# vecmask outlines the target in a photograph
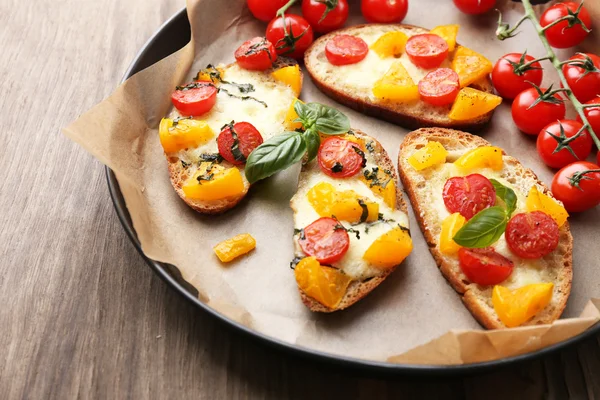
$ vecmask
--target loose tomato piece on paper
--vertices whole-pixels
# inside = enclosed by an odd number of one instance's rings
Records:
[[[314,256],[321,264],[330,264],[340,260],[348,250],[349,246],[349,237],[347,232],[337,219],[326,217],[322,217],[312,223],[303,229],[301,233],[298,242],[303,252],[309,256]]]
[[[537,259],[543,257],[555,250],[558,244],[560,235],[558,225],[552,217],[541,211],[533,211],[535,212],[520,213],[513,216],[508,223],[505,232],[505,236],[508,247],[513,253],[522,258],[529,259]]]
[[[443,190],[443,198],[445,206],[450,213],[458,212],[468,220],[480,211],[494,205],[496,200],[496,193],[494,187],[489,179],[480,174],[471,174],[464,177],[454,177],[447,180]]]
[[[172,103],[183,116],[199,116],[206,113],[212,109],[216,102],[218,90],[212,82],[199,81],[182,86],[178,86],[171,96]]]
[[[459,262],[460,268],[469,280],[474,283],[481,285],[495,285],[504,281],[510,276],[514,268],[514,264],[511,260],[496,252],[493,248],[489,247],[480,249],[470,249],[462,247],[458,250]]]
[[[553,179],[551,189],[554,197],[562,202],[566,210],[570,212],[581,212],[596,206],[600,203],[600,166],[586,161],[579,161],[568,165],[557,172]]]
[[[590,31],[591,27],[591,19],[588,10],[583,6],[583,2],[579,3],[573,2],[566,2],[553,5],[543,13],[540,19],[540,26],[545,27],[559,19],[567,16],[571,16],[569,20],[564,20],[556,24],[545,30],[545,36],[552,47],[559,48],[567,48],[575,46],[583,41]]]
[[[428,33],[411,36],[406,43],[405,51],[412,62],[419,67],[426,69],[430,69],[438,67],[446,59],[449,50],[447,42],[438,35]]]
[[[432,105],[441,106],[453,103],[460,89],[458,74],[451,69],[447,68],[439,68],[428,73],[418,84],[419,92],[422,100]]]
[[[539,87],[543,78],[543,71],[539,62],[535,62],[529,65],[525,65],[534,60],[533,56],[519,53],[508,53],[498,60],[494,66],[492,73],[492,79],[493,85],[500,96],[506,99],[513,99],[521,92],[532,87],[531,82]]]
[[[363,167],[365,163],[364,153],[355,142],[335,137],[331,137],[326,139],[322,142],[318,152],[318,162],[321,169],[325,174],[335,178],[346,178],[356,175]]]
[[[249,70],[265,70],[271,68],[273,63],[277,58],[277,54],[273,43],[263,37],[256,37],[243,43],[235,52],[235,57],[238,64],[243,68]]]
[[[350,35],[343,34],[341,35],[337,35],[328,41],[325,50],[326,56],[329,62],[334,65],[345,65],[358,63],[366,57],[369,50],[367,43],[361,38]]]
[[[247,158],[254,149],[263,143],[263,138],[257,129],[251,124],[247,122],[239,122],[234,124],[232,123],[224,126],[217,139],[219,154],[227,161],[235,165],[241,165],[245,164]]]

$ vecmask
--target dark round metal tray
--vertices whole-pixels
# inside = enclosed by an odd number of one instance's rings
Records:
[[[348,368],[378,375],[433,376],[447,376],[479,373],[542,357],[574,345],[591,336],[600,333],[600,323],[594,326],[577,336],[555,345],[534,352],[493,361],[463,365],[450,366],[396,364],[359,359],[330,354],[285,342],[250,329],[217,312],[198,299],[193,288],[183,280],[175,267],[149,259],[143,253],[114,173],[107,166],[106,171],[109,190],[118,216],[126,232],[136,248],[151,268],[177,292],[200,308],[239,331],[273,347],[295,355],[330,364],[331,366]],[[162,25],[158,30],[145,44],[132,62],[124,76],[123,81],[131,76],[183,47],[190,40],[190,27],[185,8],[178,12]]]

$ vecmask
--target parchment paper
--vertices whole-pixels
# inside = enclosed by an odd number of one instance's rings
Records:
[[[234,49],[250,37],[264,34],[265,25],[253,19],[242,0],[188,0],[188,15],[192,24],[193,39],[186,47],[128,80],[111,95],[64,130],[65,134],[115,171],[136,231],[146,256],[177,266],[185,280],[198,290],[200,300],[232,319],[264,334],[309,348],[349,357],[407,363],[432,364],[457,364],[496,359],[531,351],[559,342],[582,332],[600,319],[600,300],[589,300],[600,295],[600,278],[598,271],[597,221],[600,217],[598,209],[571,218],[575,246],[573,289],[563,319],[552,325],[489,332],[481,329],[439,272],[410,211],[414,251],[391,277],[366,298],[347,310],[327,315],[311,313],[301,304],[291,268],[293,224],[289,201],[295,190],[299,167],[294,168],[253,186],[248,196],[237,208],[220,216],[202,216],[188,208],[172,189],[157,131],[158,123],[170,108],[170,94],[175,85],[188,81],[198,69],[209,63],[232,62]],[[495,60],[507,52],[528,50],[529,54],[540,56],[544,51],[530,24],[524,23],[518,38],[502,42],[495,39],[496,14],[472,17],[459,13],[450,1],[421,0],[412,2],[405,23],[428,27],[452,23],[460,23],[459,42]],[[537,157],[534,141],[519,133],[512,123],[509,104],[502,104],[482,136],[499,146],[537,172],[544,182],[550,183],[552,174]],[[337,104],[320,93],[306,76],[301,99],[333,105],[349,115],[353,127],[361,129],[379,139],[394,160],[407,130],[360,114]],[[228,265],[219,263],[212,250],[213,244],[242,232],[249,232],[257,239],[257,247],[254,252]],[[521,5],[499,1],[505,20],[513,23],[520,17]],[[351,3],[353,14],[347,24],[363,23],[357,1]],[[554,71],[547,68],[546,82],[557,81]],[[594,10],[596,26],[600,25],[599,7],[588,3]],[[588,39],[588,44],[597,42],[597,37]],[[559,52],[562,58],[568,57],[568,52]]]

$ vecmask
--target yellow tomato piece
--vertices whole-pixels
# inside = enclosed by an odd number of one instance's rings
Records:
[[[356,222],[360,222],[366,209],[367,215],[365,221],[370,222],[378,220],[379,204],[362,197],[352,190],[342,191],[337,191],[334,186],[326,182],[320,182],[314,186],[308,191],[307,196],[310,203],[321,217],[334,217],[341,221]]]
[[[455,71],[459,76],[459,82],[461,87],[465,87],[478,80],[486,76],[492,72],[493,66],[491,62],[482,55],[472,50],[462,46],[458,46],[453,57],[451,64],[451,69]]]
[[[163,118],[160,123],[159,128],[159,138],[165,152],[170,153],[179,151],[183,149],[196,147],[206,142],[215,135],[206,121],[190,119],[182,119],[175,121],[167,118]]]
[[[508,327],[516,327],[526,322],[542,310],[550,303],[553,293],[553,283],[539,283],[537,284],[530,284],[514,290],[498,285],[494,286],[492,297],[492,304],[501,321]]]
[[[219,165],[214,165],[208,162],[203,163],[195,174],[183,184],[182,189],[186,197],[197,200],[208,201],[220,200],[241,195],[245,190],[245,186],[240,170],[234,167],[227,169]]]
[[[398,31],[392,31],[384,34],[377,39],[377,41],[370,46],[370,49],[374,51],[381,58],[392,57],[396,57],[401,55],[404,51],[405,47],[408,37],[405,33]]]
[[[302,101],[296,98],[292,103],[287,112],[285,118],[284,125],[285,129],[292,131],[299,129],[303,126],[301,122],[293,122],[298,118],[298,114],[296,112],[294,107],[297,101],[304,105]]]
[[[219,67],[215,67],[210,64],[208,67],[199,71],[195,79],[201,81],[211,81],[214,83],[219,83],[224,77],[225,72],[223,68]]]
[[[456,43],[456,39],[459,29],[459,25],[454,24],[452,25],[446,25],[438,26],[432,29],[429,33],[435,34],[443,38],[448,44],[449,52],[451,52],[454,50]]]
[[[345,294],[352,279],[338,270],[327,266],[323,266],[317,261],[315,257],[305,257],[296,266],[294,270],[295,277],[299,288],[310,297],[316,300],[323,305],[331,309],[336,308]]]
[[[453,120],[460,121],[469,120],[485,114],[493,110],[502,102],[502,98],[498,96],[475,89],[469,87],[465,87],[460,90],[453,104],[448,117]]]
[[[409,255],[413,248],[412,240],[408,230],[409,229],[397,227],[385,233],[375,240],[363,255],[363,259],[376,267],[385,269],[393,267],[399,264]]]
[[[299,96],[302,88],[302,76],[299,65],[296,65],[284,67],[277,70],[271,73],[271,76],[278,81],[282,82],[290,86],[296,95]]]
[[[459,213],[454,213],[444,219],[442,223],[442,227],[441,231],[439,244],[441,252],[445,254],[452,255],[457,253],[461,246],[456,243],[453,238],[460,229],[464,226],[466,222],[466,218]]]
[[[426,145],[411,155],[407,160],[410,165],[416,170],[418,171],[445,163],[448,153],[441,143],[434,141],[429,141]]]
[[[213,249],[215,253],[221,262],[229,262],[240,256],[249,252],[256,247],[256,241],[250,234],[246,233],[237,235],[232,238],[223,241],[214,246]]]
[[[566,222],[569,215],[565,208],[553,198],[539,191],[535,184],[531,189],[526,200],[526,207],[528,212],[541,211],[552,217],[560,227]]]
[[[414,82],[405,68],[400,61],[395,61],[383,77],[376,82],[372,90],[375,97],[382,100],[387,100],[401,102],[409,102],[418,100],[420,96],[418,91],[418,87]]]
[[[500,171],[503,167],[502,149],[492,146],[483,146],[470,150],[464,154],[453,163],[462,170],[468,170],[484,168],[490,168],[493,170]]]
[[[369,187],[373,193],[381,197],[387,206],[393,209],[396,209],[396,189],[395,182],[392,175],[381,168],[378,168],[376,177],[370,176],[368,180],[364,174],[358,178]]]

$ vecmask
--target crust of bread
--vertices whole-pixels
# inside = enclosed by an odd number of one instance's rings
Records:
[[[424,128],[412,132],[407,135],[400,147],[398,162],[400,178],[411,203],[416,218],[428,244],[431,253],[442,274],[461,297],[465,305],[481,325],[489,329],[505,328],[504,324],[500,321],[491,305],[491,287],[484,288],[469,282],[461,271],[454,266],[450,258],[439,251],[438,235],[432,231],[439,223],[433,224],[428,220],[427,205],[421,200],[423,191],[428,190],[426,186],[421,188],[415,177],[418,173],[408,164],[407,159],[416,149],[430,141],[437,141],[443,144],[446,149],[468,149],[490,145],[490,143],[480,137],[459,131],[441,128]],[[571,290],[572,274],[572,253],[573,243],[568,221],[560,229],[559,246],[548,257],[555,287],[552,301],[545,309],[523,325],[533,325],[550,323],[559,318],[564,309]],[[509,157],[504,160],[510,168],[518,184],[527,184],[532,181],[540,187],[545,194],[552,196],[551,192],[538,178],[533,171],[525,167],[516,159]]]
[[[306,69],[314,83],[324,94],[342,104],[365,114],[397,124],[410,129],[415,129],[423,127],[442,127],[475,131],[480,129],[489,121],[493,114],[493,110],[488,113],[473,119],[464,121],[454,121],[448,118],[447,114],[449,113],[451,106],[442,107],[448,110],[442,118],[431,111],[441,107],[427,105],[417,110],[412,110],[404,104],[391,102],[375,102],[366,96],[353,92],[346,88],[336,87],[324,77],[319,75],[316,68],[319,63],[328,61],[319,61],[319,55],[324,52],[325,45],[329,39],[338,34],[354,34],[358,31],[365,29],[374,29],[395,27],[419,33],[428,33],[427,29],[411,25],[401,24],[390,25],[386,24],[364,24],[338,30],[322,36],[316,40],[306,52],[304,59]],[[493,93],[492,80],[488,77],[484,80],[469,86],[488,93]]]
[[[302,301],[311,311],[318,312],[329,313],[347,308],[354,304],[363,298],[383,282],[398,266],[389,269],[382,275],[368,279],[364,281],[354,281],[350,283],[346,293],[336,308],[332,309],[326,307],[314,299],[305,294],[300,288],[298,288]],[[362,131],[353,129],[354,134],[358,137],[367,138],[374,141],[374,157],[377,165],[392,172],[393,178],[396,185],[396,208],[407,214],[407,205],[403,198],[395,168],[392,161],[383,147],[377,140],[363,133]]]

